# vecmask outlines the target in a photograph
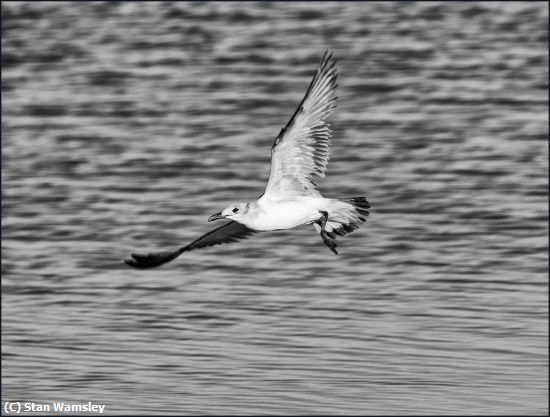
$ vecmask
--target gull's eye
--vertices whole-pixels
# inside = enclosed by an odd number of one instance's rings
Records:
[[[232,213],[237,213],[239,210],[237,207],[232,210],[234,212]]]

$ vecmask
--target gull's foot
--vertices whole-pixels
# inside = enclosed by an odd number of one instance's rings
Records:
[[[326,245],[334,254],[339,254],[336,250],[337,245],[334,239],[333,240],[334,234],[332,234],[332,239],[327,233],[325,228],[328,218],[328,212],[324,211],[319,211],[322,215],[321,219],[318,220],[318,224],[320,225],[321,229],[321,230],[320,234],[323,240]]]
[[[326,245],[333,253],[337,255],[338,253],[336,249],[337,245],[335,241],[335,240],[329,238],[326,234],[326,232],[321,232],[321,236],[323,240]]]

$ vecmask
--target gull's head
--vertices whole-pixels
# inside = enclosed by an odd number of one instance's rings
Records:
[[[250,203],[237,203],[231,205],[221,212],[214,214],[208,219],[209,223],[211,221],[222,219],[228,219],[236,221],[240,221],[245,219],[250,207]]]

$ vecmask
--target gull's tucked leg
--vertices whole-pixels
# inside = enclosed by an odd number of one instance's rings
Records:
[[[320,224],[321,229],[320,234],[324,242],[327,246],[333,253],[338,254],[338,253],[335,248],[337,247],[335,240],[331,239],[327,234],[325,228],[328,218],[328,212],[324,211],[319,212],[323,215],[322,216],[316,223]]]

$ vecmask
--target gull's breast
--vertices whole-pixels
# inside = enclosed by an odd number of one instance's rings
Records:
[[[308,224],[320,218],[319,210],[323,210],[325,198],[303,198],[301,199],[278,201],[268,201],[260,203],[260,209],[250,225],[256,230],[265,231],[291,229],[304,224]]]

